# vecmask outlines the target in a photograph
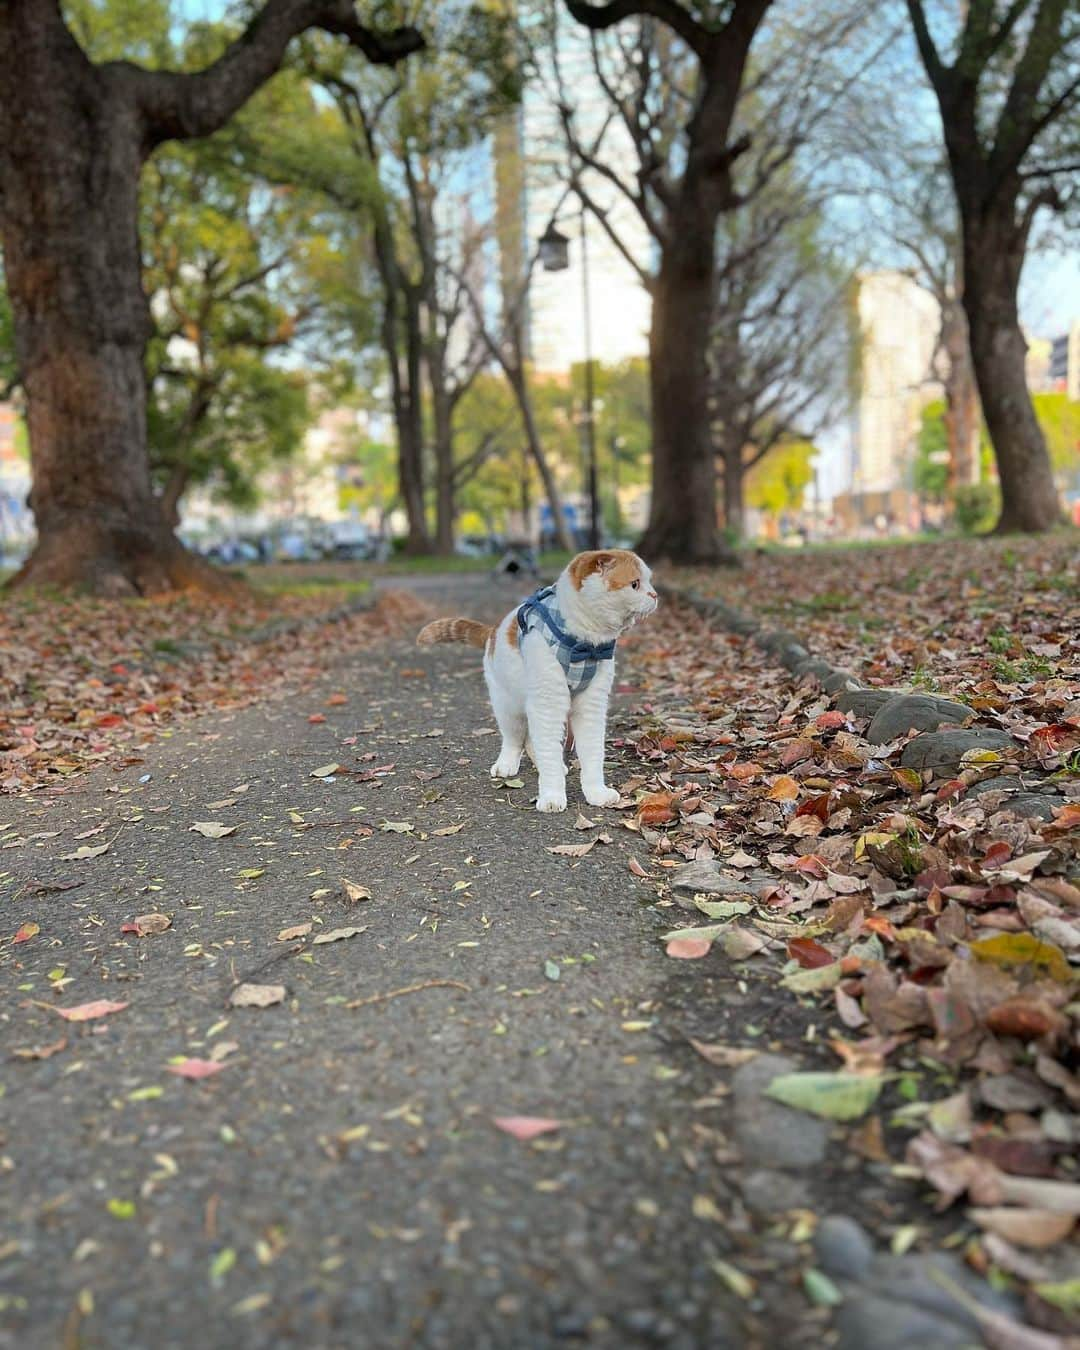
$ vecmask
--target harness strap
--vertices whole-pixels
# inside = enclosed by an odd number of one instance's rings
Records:
[[[547,626],[560,645],[568,649],[568,659],[572,664],[590,660],[601,661],[613,658],[616,648],[616,640],[611,640],[603,644],[593,644],[564,632],[543,602],[555,595],[555,587],[549,586],[538,590],[518,607],[517,616],[519,630],[523,633],[528,632],[528,618],[535,612]]]

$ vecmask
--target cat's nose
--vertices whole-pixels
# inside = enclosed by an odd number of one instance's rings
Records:
[[[648,597],[654,601],[654,602],[658,600],[657,593],[653,590],[650,589],[647,593]]]

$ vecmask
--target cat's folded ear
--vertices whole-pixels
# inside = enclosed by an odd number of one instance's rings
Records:
[[[605,574],[611,571],[619,561],[617,555],[608,550],[582,552],[574,558],[569,565],[568,570],[575,588],[580,589],[587,577],[595,573]]]

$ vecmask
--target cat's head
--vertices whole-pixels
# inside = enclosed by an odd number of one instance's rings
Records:
[[[617,631],[621,631],[654,611],[659,604],[650,569],[641,558],[629,550],[612,549],[582,552],[570,561],[566,570],[569,583],[596,621]]]

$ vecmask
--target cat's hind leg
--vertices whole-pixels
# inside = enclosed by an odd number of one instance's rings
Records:
[[[493,710],[502,739],[499,756],[489,769],[492,778],[507,779],[515,777],[520,767],[521,757],[526,743],[527,723],[524,706],[520,693],[514,693],[504,688],[494,679],[489,679],[488,686]]]

